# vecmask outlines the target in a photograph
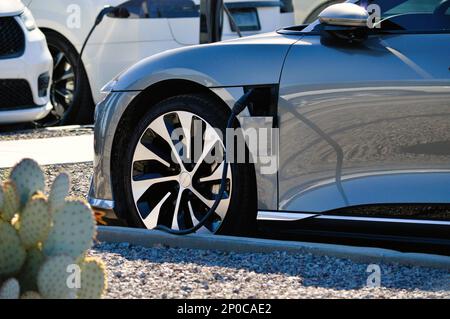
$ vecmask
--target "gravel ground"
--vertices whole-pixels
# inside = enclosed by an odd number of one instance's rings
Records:
[[[255,253],[230,253],[182,249],[170,249],[162,247],[145,248],[123,244],[100,243],[91,250],[90,255],[100,257],[105,261],[108,271],[108,288],[106,298],[175,298],[179,299],[198,298],[386,298],[390,299],[401,298],[441,298],[450,299],[450,273],[443,270],[404,266],[393,264],[380,264],[381,272],[381,288],[367,288],[367,264],[360,264],[344,259],[316,256],[308,253],[292,254],[281,252],[267,254]]]
[[[40,129],[12,130],[8,131],[0,131],[0,141],[17,140],[32,139],[47,138],[58,137],[71,136],[75,136],[88,135],[93,134],[93,126],[67,126],[65,127],[46,128]]]
[[[90,179],[92,175],[93,171],[93,165],[91,161],[87,163],[68,164],[54,165],[44,166],[42,167],[46,176],[47,189],[46,191],[48,194],[49,187],[53,181],[60,172],[67,172],[71,178],[71,186],[70,195],[77,197],[85,198],[87,197],[90,185]],[[0,169],[0,181],[6,180],[9,175],[10,169]]]

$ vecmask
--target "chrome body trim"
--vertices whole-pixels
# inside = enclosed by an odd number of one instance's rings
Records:
[[[439,225],[450,226],[450,221],[426,220],[407,219],[391,218],[362,217],[350,216],[325,215],[317,214],[297,213],[278,211],[258,211],[258,220],[271,221],[298,221],[309,218],[328,220],[358,221],[363,222],[370,222],[393,223],[415,224],[434,225]]]

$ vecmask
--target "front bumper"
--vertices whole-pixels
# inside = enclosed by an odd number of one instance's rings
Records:
[[[94,171],[88,198],[90,205],[95,209],[108,212],[112,212],[115,206],[112,185],[111,161],[115,135],[120,121],[127,107],[140,92],[112,92],[101,102],[96,106],[95,117],[94,142]]]
[[[96,209],[103,211],[113,211],[114,209],[114,201],[110,200],[96,199],[98,198],[89,197],[88,201],[91,206]],[[93,185],[91,182],[91,189]]]
[[[0,59],[0,78],[6,80],[21,79],[25,80],[29,83],[31,90],[35,107],[28,106],[23,108],[2,111],[0,107],[0,124],[26,122],[38,120],[44,117],[50,112],[51,108],[49,101],[48,89],[46,95],[42,97],[39,96],[38,80],[41,75],[46,74],[52,75],[53,60],[49,50],[47,44],[44,34],[38,29],[29,32],[23,25],[20,18],[16,17],[20,26],[21,26],[25,35],[25,48],[24,52],[20,57],[7,59]]]
[[[51,103],[49,102],[42,106],[38,106],[34,107],[14,110],[0,111],[0,124],[24,123],[38,120],[43,118],[50,112],[53,107]]]

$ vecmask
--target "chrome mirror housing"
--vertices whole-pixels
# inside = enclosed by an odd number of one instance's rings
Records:
[[[349,27],[367,27],[367,22],[369,15],[366,9],[355,4],[349,3],[338,3],[330,6],[323,10],[319,15],[319,20],[321,24],[332,26]]]

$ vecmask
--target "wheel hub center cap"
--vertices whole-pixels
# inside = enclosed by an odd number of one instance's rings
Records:
[[[192,180],[192,179],[189,173],[185,172],[184,172],[180,174],[179,178],[179,182],[182,187],[187,188],[191,186]]]

